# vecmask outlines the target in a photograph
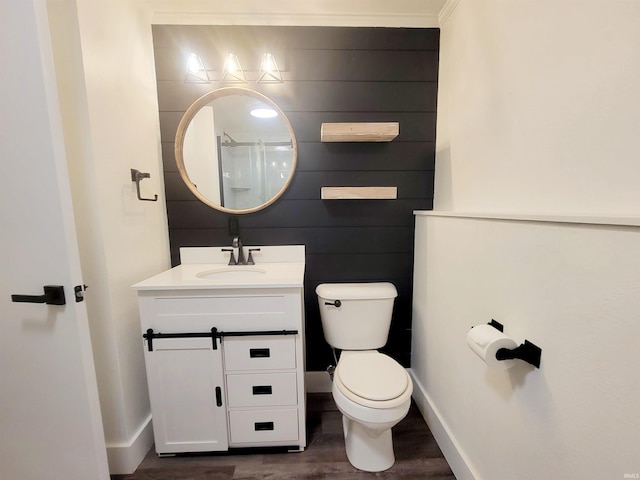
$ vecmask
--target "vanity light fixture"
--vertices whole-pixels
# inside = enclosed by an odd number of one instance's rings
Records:
[[[262,56],[258,78],[255,83],[283,83],[282,75],[278,67],[275,57],[270,53],[266,53]]]
[[[202,60],[199,56],[192,52],[189,58],[188,57],[186,72],[186,81],[193,81],[209,83],[210,81],[207,71]]]
[[[244,72],[237,56],[233,53],[229,53],[225,60],[221,82],[236,83],[246,83],[246,80]]]

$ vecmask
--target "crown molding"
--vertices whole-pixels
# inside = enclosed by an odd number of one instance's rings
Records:
[[[447,1],[440,11],[438,15],[438,24],[441,28],[445,24],[460,2],[460,0],[447,0]]]
[[[247,13],[240,12],[232,13],[226,13],[170,11],[154,11],[151,20],[151,24],[168,25],[263,25],[286,26],[330,26],[420,28],[439,28],[439,15],[433,14],[391,14],[387,13],[375,14],[348,13],[332,14],[313,14],[297,13],[293,14]]]

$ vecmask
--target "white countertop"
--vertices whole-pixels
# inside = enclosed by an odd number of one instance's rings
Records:
[[[181,248],[182,264],[146,279],[132,286],[137,291],[152,290],[217,289],[282,288],[303,287],[305,266],[303,246],[284,246],[282,247],[261,247],[261,252],[255,252],[256,265],[240,265],[230,266],[219,261],[227,262],[229,253],[222,256],[220,247]],[[212,273],[206,278],[201,278],[197,275]]]
[[[218,264],[192,264],[180,265],[151,277],[132,286],[137,290],[161,290],[194,289],[253,288],[269,288],[302,287],[305,267],[304,263],[272,263],[256,266],[229,266]],[[225,271],[221,276],[214,275],[209,278],[198,278],[197,274],[209,271]],[[242,269],[260,269],[265,271],[246,276]]]

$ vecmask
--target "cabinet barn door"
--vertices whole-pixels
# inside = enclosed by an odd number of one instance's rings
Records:
[[[145,352],[150,397],[152,408],[156,453],[161,454],[184,452],[222,451],[228,449],[227,425],[223,389],[223,375],[221,353],[220,349],[213,350],[211,338],[167,338],[153,340],[153,350]]]

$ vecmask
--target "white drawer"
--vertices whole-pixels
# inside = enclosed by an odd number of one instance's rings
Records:
[[[264,442],[298,442],[298,409],[279,409],[277,410],[243,411],[229,411],[230,443],[233,444]]]
[[[275,324],[280,329],[300,329],[299,305],[294,301],[295,297],[281,293],[255,295],[220,294],[214,295],[187,290],[179,295],[167,295],[140,298],[141,317],[143,330],[149,328],[163,332],[206,332],[215,327],[220,331],[251,331],[265,329],[265,324],[270,329]]]
[[[289,373],[263,374],[239,374],[227,375],[227,386],[228,404],[229,408],[238,407],[284,406],[296,406],[298,402],[297,399],[297,390],[296,373],[293,372]]]
[[[180,296],[157,297],[155,301],[159,314],[172,316],[189,315],[226,315],[249,314],[272,312],[285,312],[285,298],[282,294],[270,295],[250,295],[246,296],[235,294],[206,295],[190,294],[186,293]]]
[[[283,369],[292,369],[296,367],[295,346],[295,338],[291,334],[281,336],[261,336],[239,337],[224,337],[223,347],[226,371],[266,370]]]

